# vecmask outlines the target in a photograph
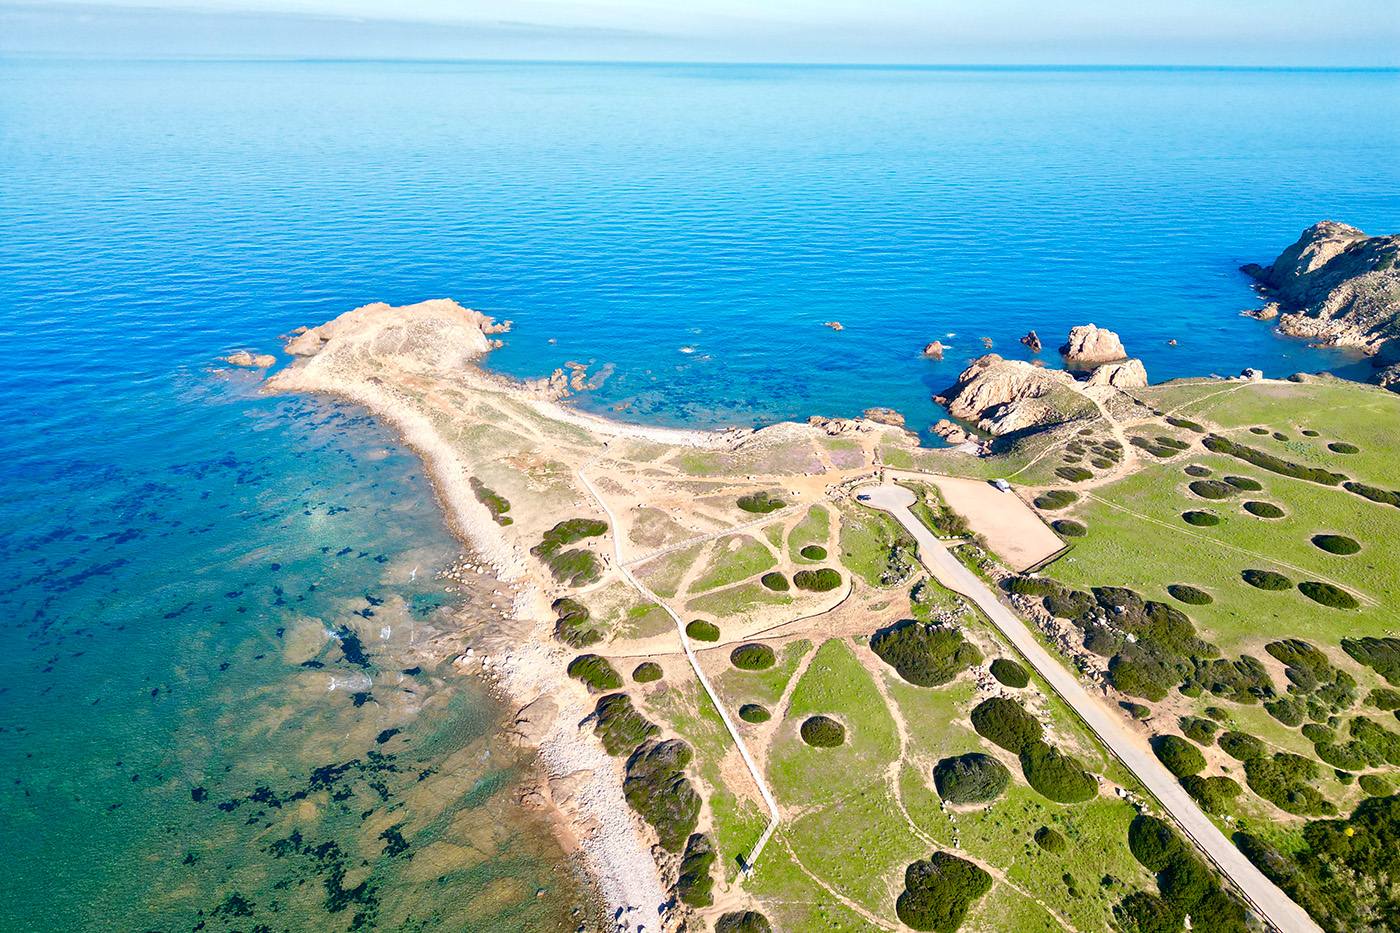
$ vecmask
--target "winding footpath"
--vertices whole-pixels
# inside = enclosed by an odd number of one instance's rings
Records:
[[[1191,840],[1237,888],[1257,913],[1282,933],[1320,933],[1320,928],[1303,910],[1272,883],[1223,835],[1155,756],[1145,739],[1127,727],[1104,701],[1092,695],[1074,674],[1042,646],[1026,623],[1005,607],[982,581],[953,556],[909,510],[915,499],[914,492],[894,484],[864,486],[856,491],[869,498],[864,503],[888,512],[916,539],[920,561],[940,583],[975,603],[1037,672],[1160,803]]]
[[[780,811],[761,771],[732,721],[722,700],[705,675],[693,650],[682,620],[676,612],[638,579],[634,575],[622,558],[620,528],[615,514],[585,472],[601,456],[601,452],[577,470],[577,477],[607,516],[611,533],[615,564],[628,583],[647,599],[662,607],[674,621],[681,646],[696,677],[709,698],[734,742],[757,787],[769,813],[768,825],[743,863],[744,875],[752,873],[755,863],[780,823]]]

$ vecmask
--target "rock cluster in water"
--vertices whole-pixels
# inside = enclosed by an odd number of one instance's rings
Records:
[[[1059,350],[1068,364],[1073,368],[1083,368],[1124,359],[1128,356],[1117,333],[1090,324],[1072,327],[1066,342]]]

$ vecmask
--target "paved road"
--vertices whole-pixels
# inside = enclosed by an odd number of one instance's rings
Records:
[[[909,510],[916,498],[909,489],[887,484],[861,487],[857,492],[870,498],[865,504],[890,512],[916,538],[921,561],[939,582],[976,603],[1030,664],[1075,711],[1156,798],[1197,846],[1237,887],[1265,920],[1284,933],[1321,932],[1311,918],[1253,865],[1208,818],[1155,756],[1145,739],[1129,728],[1104,700],[1089,693],[1076,675],[1040,645],[1029,626],[1004,606],[982,580],[960,563]]]

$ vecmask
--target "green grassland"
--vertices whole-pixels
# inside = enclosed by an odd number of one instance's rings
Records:
[[[689,587],[692,593],[701,593],[736,583],[762,573],[777,565],[777,560],[770,549],[762,542],[748,535],[737,535],[720,539],[714,544],[708,563]]]

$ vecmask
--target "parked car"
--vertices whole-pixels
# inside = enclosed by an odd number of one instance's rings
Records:
[[[992,481],[992,485],[999,490],[1003,492],[1011,492],[1013,487],[1004,479],[996,479]]]
[[[858,494],[856,498],[858,501],[865,502],[870,500],[870,495],[866,494]]]

